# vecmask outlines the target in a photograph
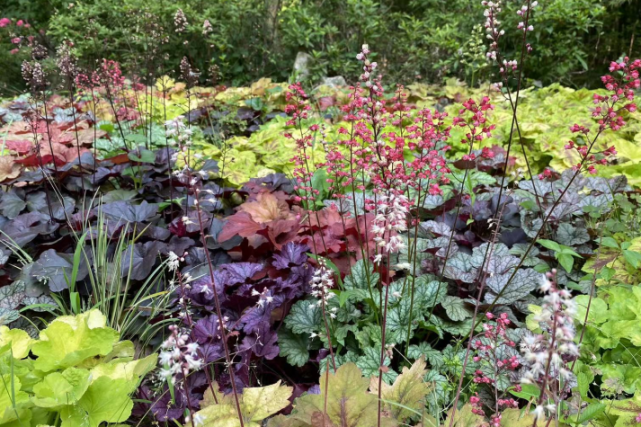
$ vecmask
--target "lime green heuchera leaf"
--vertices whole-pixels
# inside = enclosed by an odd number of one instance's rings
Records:
[[[385,408],[395,420],[404,421],[422,412],[421,410],[425,405],[424,399],[430,391],[431,387],[429,383],[424,382],[424,378],[427,372],[425,360],[422,357],[413,364],[411,368],[404,367],[402,373],[399,375],[391,386],[383,382],[381,385],[381,397],[385,402]],[[370,393],[377,394],[378,389],[378,378],[374,377],[370,381]]]
[[[583,324],[585,323],[588,304],[590,304],[590,310],[588,315],[587,322],[591,324],[601,324],[609,319],[607,303],[603,299],[595,297],[590,301],[590,295],[578,295],[575,299],[577,309],[574,317],[579,323]]]
[[[641,323],[641,287],[635,286],[630,289],[623,287],[611,287],[607,289],[607,301],[609,305],[609,320],[601,325],[601,331],[607,336],[618,339],[624,338],[629,340],[634,346],[641,347],[641,328],[638,327]]]
[[[12,355],[16,359],[22,359],[28,356],[31,347],[34,342],[25,331],[18,329],[11,330],[6,326],[0,326],[0,348],[10,343]]]
[[[220,161],[222,165],[220,165],[224,178],[234,185],[238,186],[248,181],[252,177],[256,162],[256,158],[255,154],[249,151],[240,151],[236,149],[232,149],[225,152]]]
[[[83,395],[87,389],[91,380],[89,371],[85,369],[69,368],[61,373],[57,372],[52,373],[46,376],[43,381],[37,384],[33,388],[34,394],[33,401],[36,406],[47,408],[59,408],[63,406],[75,404]]]
[[[136,383],[132,383],[124,379],[114,379],[104,376],[92,382],[83,396],[76,404],[64,407],[60,412],[62,423],[61,427],[97,427],[103,422],[112,423],[123,422],[127,420],[131,414],[133,406],[133,402],[129,396],[136,388]]]
[[[112,379],[124,379],[133,383],[138,383],[139,379],[155,368],[157,363],[157,354],[152,354],[144,358],[133,361],[118,359],[108,363],[102,363],[91,369],[91,376],[94,381],[101,377],[106,376]]]
[[[624,427],[633,426],[637,424],[635,419],[641,411],[641,391],[637,391],[632,398],[623,400],[604,400],[600,402],[605,404],[607,408],[605,414],[600,417],[598,421],[603,421],[604,424],[599,423],[598,425],[602,425],[618,427]]]
[[[480,427],[484,425],[484,419],[482,416],[474,414],[472,411],[472,406],[468,403],[461,408],[457,410],[453,415],[452,409],[448,414],[448,416],[444,422],[444,426],[450,426],[451,423],[455,427]],[[453,424],[452,421],[452,414],[453,416]]]
[[[618,282],[630,285],[636,285],[641,282],[641,269],[634,268],[626,260],[624,253],[617,249],[606,247],[601,247],[601,251],[599,256],[598,265],[595,257],[588,259],[582,268],[582,271],[588,274],[595,274],[595,264],[597,273],[605,266],[614,269],[614,274],[609,282]],[[627,249],[628,251],[641,252],[641,236],[630,240],[630,245]],[[607,284],[604,279],[598,278],[595,285],[600,286]]]
[[[33,345],[32,351],[38,358],[35,362],[35,368],[44,372],[55,370],[78,365],[86,359],[97,356],[103,356],[109,354],[112,350],[119,337],[118,333],[113,329],[106,327],[105,317],[97,310],[92,310],[76,316],[62,316],[56,319],[44,330],[40,334],[40,340]]]
[[[2,375],[0,385],[0,425],[5,426],[7,424],[20,419],[24,412],[22,409],[29,404],[29,398],[28,394],[21,390],[22,386],[20,381],[17,377],[9,375]]]
[[[338,369],[336,373],[326,372],[320,379],[321,393],[317,395],[309,394],[300,397],[295,400],[293,413],[287,417],[281,416],[272,418],[267,427],[310,427],[317,424],[313,424],[313,419],[317,419],[317,413],[325,413],[325,400],[327,400],[327,414],[330,422],[338,426],[363,427],[377,426],[378,408],[377,396],[372,394],[368,393],[368,379],[363,377],[357,366],[352,363],[346,363]],[[395,421],[384,416],[380,425],[388,427],[397,425]]]
[[[240,400],[241,411],[243,416],[244,425],[248,427],[260,427],[265,419],[290,405],[289,399],[294,388],[282,385],[280,381],[273,385],[262,387],[250,387],[244,388]],[[194,415],[204,426],[229,427],[240,427],[234,399],[232,395],[225,395],[217,392],[218,404],[214,401],[211,390],[208,389],[201,404],[201,410]]]

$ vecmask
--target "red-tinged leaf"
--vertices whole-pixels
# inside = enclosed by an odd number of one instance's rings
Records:
[[[19,176],[21,169],[19,165],[15,163],[14,159],[10,156],[0,156],[0,183],[8,179],[13,179]]]
[[[461,159],[459,160],[458,160],[453,163],[456,168],[460,170],[471,169],[475,169],[476,167],[476,162],[473,160],[465,160]]]
[[[130,160],[127,153],[123,153],[125,154],[120,154],[110,158],[106,159],[107,160],[115,164],[121,164],[128,163],[131,161]]]
[[[15,159],[15,162],[23,165],[27,167],[37,167],[48,164],[53,162],[54,157],[50,154],[40,156],[36,153],[32,154],[20,159]],[[58,160],[55,165],[64,165],[64,161]]]
[[[33,147],[32,141],[26,140],[7,140],[5,143],[5,147],[10,150],[15,152],[20,155],[28,153]]]
[[[281,200],[272,193],[260,193],[256,196],[256,200],[246,202],[239,207],[240,211],[248,213],[255,222],[262,223],[266,223],[277,220],[284,220],[293,219],[294,215],[291,211],[287,202],[283,200]]]
[[[319,103],[320,109],[321,111],[325,111],[336,103],[334,97],[330,96],[324,96],[319,99]]]
[[[228,240],[236,235],[243,237],[248,237],[256,233],[264,228],[264,226],[254,221],[249,213],[245,212],[239,212],[229,217],[218,237],[218,241],[221,242]]]
[[[268,226],[266,231],[266,235],[273,244],[279,250],[286,244],[295,240],[298,234],[300,227],[299,221],[294,219],[295,220],[284,220],[272,221],[267,224]]]
[[[7,139],[9,139],[11,135],[20,135],[31,134],[32,132],[31,126],[26,122],[20,121],[11,123],[11,125],[0,128],[0,134],[7,135]],[[42,128],[45,128],[44,122]]]

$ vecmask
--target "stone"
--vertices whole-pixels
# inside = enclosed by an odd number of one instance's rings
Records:
[[[335,76],[333,77],[324,77],[321,82],[320,85],[325,85],[331,87],[343,87],[347,86],[347,84],[343,76]]]
[[[304,80],[309,77],[310,72],[309,69],[310,64],[313,58],[308,54],[304,52],[298,52],[294,64],[293,71],[295,75],[297,80],[300,81]]]

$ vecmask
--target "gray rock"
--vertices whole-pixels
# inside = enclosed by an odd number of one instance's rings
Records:
[[[310,73],[309,68],[311,62],[313,58],[308,54],[304,52],[298,52],[294,64],[293,70],[296,76],[297,76],[297,80],[304,80],[308,77]]]
[[[335,76],[333,77],[324,77],[321,82],[321,85],[326,85],[332,87],[343,87],[347,86],[347,84],[343,76]]]

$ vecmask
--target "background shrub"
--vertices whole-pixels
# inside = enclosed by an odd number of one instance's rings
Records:
[[[129,71],[158,71],[160,61],[140,58],[165,58],[164,65],[176,71],[184,53],[184,35],[177,36],[173,30],[173,18],[177,8],[182,8],[189,21],[187,50],[192,63],[203,72],[201,79],[214,74],[217,80],[232,85],[241,85],[264,76],[283,81],[289,78],[297,52],[306,52],[313,57],[309,78],[314,84],[324,76],[342,75],[349,81],[358,76],[354,62],[346,60],[366,42],[375,47],[385,75],[391,80],[405,82],[418,80],[438,82],[445,77],[458,77],[472,83],[489,78],[487,69],[474,72],[484,62],[483,29],[478,26],[477,16],[483,12],[480,2],[465,0],[440,1],[434,0],[377,1],[373,0],[259,0],[215,1],[187,0],[149,2],[138,0],[32,1],[9,0],[3,11],[6,17],[27,20],[36,28],[45,30],[52,47],[65,38],[73,41],[79,55],[89,64],[105,56],[124,63]],[[570,86],[580,86],[599,81],[593,70],[603,68],[605,58],[626,54],[632,57],[640,53],[638,40],[641,35],[640,0],[542,0],[542,12],[534,16],[534,50],[528,62],[530,82],[539,81],[543,84],[558,81]],[[5,92],[15,92],[22,57],[1,52],[7,71],[0,79]],[[515,28],[520,18],[515,12],[518,5],[510,1],[505,6],[505,28]],[[504,52],[509,56],[520,43],[519,32],[512,32],[505,40]],[[10,34],[0,39],[4,51],[12,48]],[[211,22],[213,31],[205,37],[202,26],[205,18]]]

